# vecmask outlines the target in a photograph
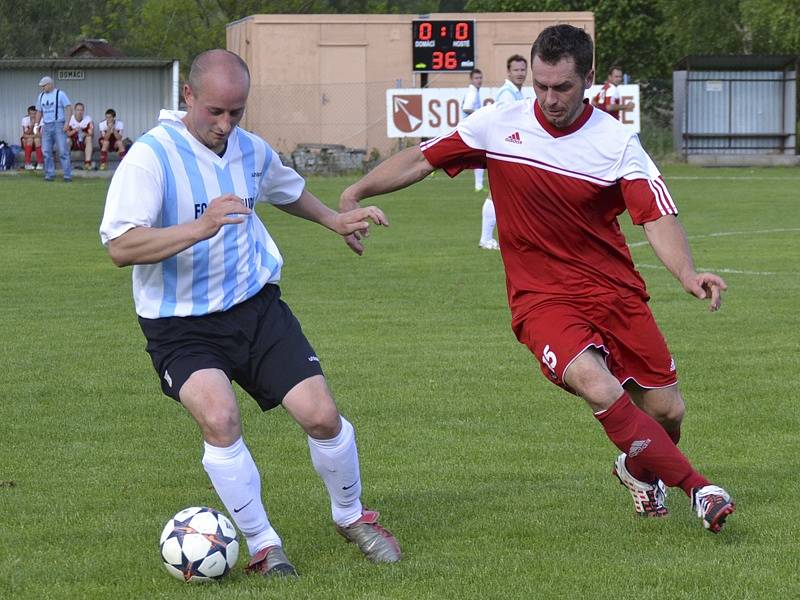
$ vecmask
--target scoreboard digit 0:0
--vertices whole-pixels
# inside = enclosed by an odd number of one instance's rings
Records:
[[[412,25],[412,63],[414,72],[455,72],[472,70],[475,65],[475,22],[471,20],[413,20]]]

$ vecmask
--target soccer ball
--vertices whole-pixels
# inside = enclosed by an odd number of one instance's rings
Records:
[[[160,553],[165,567],[171,575],[186,582],[203,582],[222,579],[235,564],[238,557],[239,545],[235,528],[227,516],[211,508],[203,507],[190,507],[180,511],[166,523],[160,538]]]

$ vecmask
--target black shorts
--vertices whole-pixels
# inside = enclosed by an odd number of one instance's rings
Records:
[[[153,365],[160,378],[163,393],[178,401],[181,387],[195,371],[210,368],[220,369],[253,397],[264,412],[279,405],[294,386],[309,377],[323,373],[316,353],[304,335],[298,321],[289,308],[280,298],[280,287],[268,283],[258,294],[226,311],[198,317],[171,317],[155,319],[138,318],[147,342],[147,350],[151,357]]]

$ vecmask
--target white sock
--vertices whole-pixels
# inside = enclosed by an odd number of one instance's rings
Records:
[[[331,499],[331,509],[334,522],[342,526],[350,525],[361,517],[362,505],[360,501],[361,485],[358,455],[353,427],[345,418],[341,417],[342,429],[336,437],[324,440],[307,437],[313,465],[325,484]]]
[[[250,555],[254,555],[262,548],[273,545],[282,545],[281,539],[269,522],[261,497],[261,483],[258,469],[241,437],[228,448],[216,447],[204,442],[205,450],[202,463],[218,495],[236,524],[245,537]]]
[[[484,169],[474,169],[475,187],[476,190],[480,190],[483,188],[484,174]]]
[[[481,242],[486,242],[492,239],[496,222],[495,210],[493,202],[491,198],[487,198],[484,203],[482,209],[482,225]]]

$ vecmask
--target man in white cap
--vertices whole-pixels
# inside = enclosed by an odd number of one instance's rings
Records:
[[[73,112],[71,103],[66,93],[55,87],[53,79],[48,76],[43,76],[39,82],[40,91],[36,103],[36,123],[41,126],[42,138],[42,147],[44,155],[45,171],[44,181],[53,181],[55,174],[55,163],[53,153],[54,145],[57,145],[63,173],[64,180],[68,182],[72,180],[69,147],[67,141],[68,124]]]

